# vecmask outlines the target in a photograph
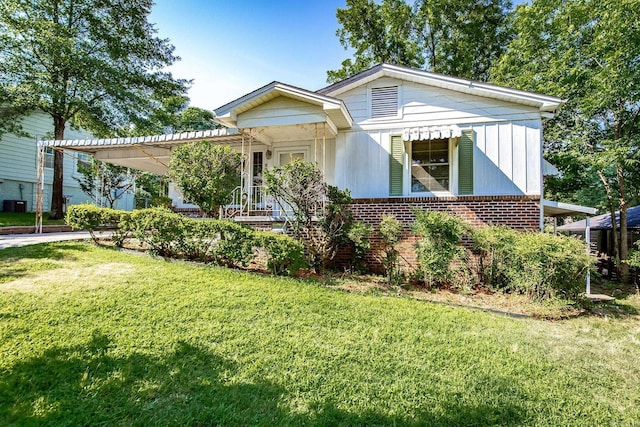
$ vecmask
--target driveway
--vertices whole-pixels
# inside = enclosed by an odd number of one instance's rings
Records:
[[[81,231],[77,232],[64,232],[54,233],[32,234],[22,234],[0,235],[0,250],[11,247],[17,247],[58,241],[79,240],[90,239],[90,234],[85,231]],[[99,232],[95,234],[100,237],[104,237],[109,235],[109,232]]]

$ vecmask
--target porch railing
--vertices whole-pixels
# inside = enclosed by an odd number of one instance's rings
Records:
[[[281,218],[289,218],[293,216],[293,209],[288,205],[280,205],[267,191],[266,187],[262,186],[250,186],[246,188],[236,187],[232,194],[232,199],[230,203],[222,208],[224,218],[260,216],[264,217]],[[316,216],[320,213],[324,206],[324,201],[317,202]]]

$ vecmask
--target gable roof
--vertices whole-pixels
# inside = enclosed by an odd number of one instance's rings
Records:
[[[505,87],[482,82],[464,79],[386,63],[382,63],[351,77],[321,89],[316,93],[335,97],[347,91],[382,77],[390,77],[398,79],[488,98],[491,98],[536,107],[542,112],[554,113],[565,101],[559,98]]]
[[[339,129],[350,128],[353,122],[351,115],[342,100],[326,95],[289,85],[275,81],[230,102],[214,110],[216,117],[216,121],[228,127],[236,127],[237,123],[237,116],[242,113],[281,96],[297,100],[322,107],[327,115]]]
[[[590,218],[590,229],[595,230],[608,230],[612,229],[612,223],[611,214],[604,214]],[[640,229],[640,206],[636,206],[627,209],[627,227],[630,229]],[[558,227],[558,230],[563,231],[583,231],[586,227],[586,220],[581,220]],[[616,211],[615,216],[617,226],[620,224],[620,212]]]

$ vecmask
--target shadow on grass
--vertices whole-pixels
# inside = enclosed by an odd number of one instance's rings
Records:
[[[9,259],[28,259],[75,260],[76,258],[72,253],[72,251],[82,250],[83,243],[73,242],[52,242],[50,243],[44,243],[19,247],[11,247],[0,250],[0,262]]]
[[[490,405],[464,406],[453,397],[445,413],[434,414],[427,409],[410,420],[401,415],[391,417],[372,411],[354,413],[341,410],[335,402],[325,402],[311,406],[306,414],[291,412],[283,401],[287,391],[283,386],[257,378],[241,383],[234,376],[237,368],[234,363],[203,348],[179,341],[160,358],[138,352],[122,355],[106,336],[96,332],[90,341],[81,346],[52,348],[40,356],[18,362],[0,375],[0,424],[31,425],[35,424],[58,425],[265,425],[311,425],[315,426],[348,425],[458,425],[511,424],[523,421],[521,409],[511,403],[514,396],[503,393],[514,385],[497,382],[495,378],[487,379],[492,385],[478,384],[479,392],[488,392],[499,397]]]

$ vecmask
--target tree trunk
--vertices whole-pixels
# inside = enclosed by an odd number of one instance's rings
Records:
[[[619,245],[619,268],[620,278],[623,283],[629,283],[629,267],[627,263],[628,255],[627,221],[627,210],[628,208],[626,200],[625,183],[622,165],[618,164],[616,168],[617,176],[619,200],[620,218],[620,238],[618,243]]]
[[[604,187],[606,192],[609,209],[612,220],[612,242],[613,256],[616,267],[617,270],[618,268],[620,256],[619,248],[618,227],[615,218],[616,206],[612,188],[603,171],[598,171],[598,174]]]
[[[63,196],[63,171],[64,154],[62,150],[54,150],[54,158],[53,183],[51,205],[49,217],[52,219],[64,219],[63,205],[64,203]],[[54,132],[56,140],[63,140],[66,122],[61,116],[54,116]]]

